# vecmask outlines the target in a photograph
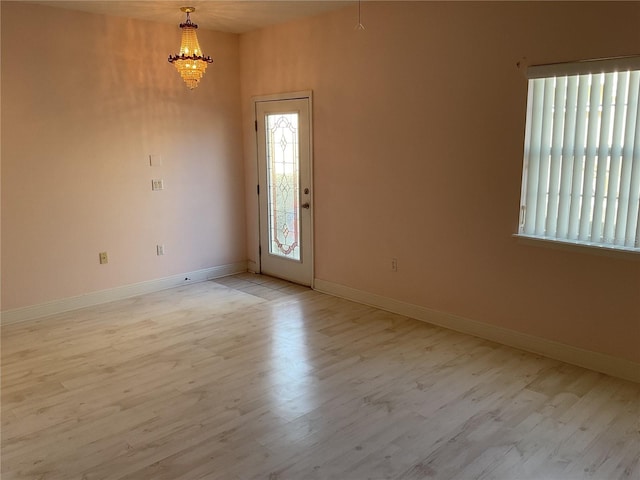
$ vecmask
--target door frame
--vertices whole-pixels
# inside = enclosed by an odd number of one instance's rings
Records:
[[[312,90],[300,91],[285,93],[255,96],[251,97],[254,123],[255,128],[253,130],[254,135],[255,157],[255,174],[257,179],[255,200],[257,208],[257,247],[255,253],[257,259],[256,266],[256,273],[262,273],[261,240],[261,216],[260,197],[258,193],[258,185],[260,184],[259,157],[258,150],[259,152],[257,125],[257,103],[292,100],[307,100],[309,105],[309,182],[311,186],[310,193],[310,199],[311,207],[309,212],[310,216],[309,247],[311,250],[311,262],[310,269],[311,273],[310,286],[313,290],[315,281],[314,214],[314,192],[315,188],[314,184],[313,139],[313,101]]]

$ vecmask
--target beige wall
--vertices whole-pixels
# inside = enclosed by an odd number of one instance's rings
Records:
[[[640,362],[640,262],[522,245],[511,238],[517,229],[526,99],[526,80],[515,64],[525,56],[530,63],[547,63],[639,53],[640,45],[640,3],[542,2],[537,3],[507,2],[502,3],[364,2],[362,12],[366,31],[355,31],[356,7],[243,35],[240,44],[247,196],[248,257],[256,261],[257,230],[251,96],[308,89],[314,91],[315,269],[317,278],[566,344]],[[391,257],[398,257],[398,273],[390,272]]]
[[[180,29],[176,26],[74,12],[55,8],[2,1],[2,308],[7,310],[162,277],[245,260],[244,186],[240,124],[238,35],[199,31],[201,45],[215,60],[198,89],[189,91],[166,58],[179,49]],[[151,178],[164,178],[165,191],[151,192]],[[162,155],[163,167],[149,167],[148,154]],[[98,265],[99,251],[108,251],[110,264]],[[163,257],[155,256],[157,243],[163,243],[168,253]]]

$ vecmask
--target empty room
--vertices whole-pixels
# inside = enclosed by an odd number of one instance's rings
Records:
[[[0,1],[1,10],[1,298],[1,476],[3,480],[249,480],[472,480],[640,479],[640,2],[345,1],[157,0],[133,1]]]

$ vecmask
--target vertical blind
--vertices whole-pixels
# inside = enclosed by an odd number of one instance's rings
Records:
[[[640,250],[640,110],[639,106],[640,78],[640,56],[625,59],[552,65],[528,68],[529,83],[521,206],[520,235],[624,249]]]

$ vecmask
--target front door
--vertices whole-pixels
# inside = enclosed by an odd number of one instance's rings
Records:
[[[256,108],[259,184],[260,254],[260,269],[262,273],[289,280],[304,285],[311,286],[313,273],[312,230],[311,157],[310,136],[311,132],[310,97],[282,100],[256,101]]]

